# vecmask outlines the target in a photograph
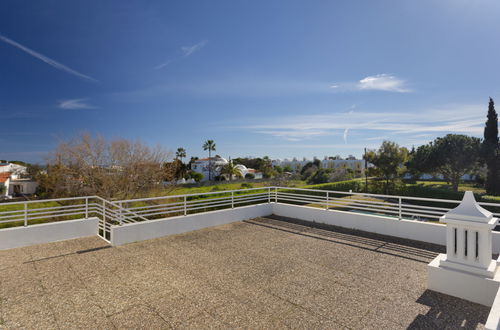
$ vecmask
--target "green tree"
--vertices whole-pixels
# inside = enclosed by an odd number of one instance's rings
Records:
[[[182,162],[182,158],[186,157],[186,150],[184,148],[180,147],[179,147],[176,152],[176,158],[180,159],[181,163]]]
[[[484,139],[481,148],[481,155],[487,166],[487,176],[485,186],[487,193],[496,195],[500,194],[500,149],[498,133],[498,117],[494,105],[494,101],[490,97],[489,102],[488,111],[486,124],[484,130]]]
[[[404,172],[405,168],[404,166],[408,159],[409,152],[405,147],[401,147],[394,142],[388,141],[384,141],[378,150],[369,150],[364,156],[366,160],[376,166],[372,171],[376,175],[380,176],[385,180],[384,189],[386,194],[388,194],[390,190],[390,186],[394,184],[394,180]]]
[[[409,173],[411,174],[414,179],[418,179],[422,174],[431,173],[436,169],[429,166],[432,164],[430,159],[432,152],[432,143],[428,144],[419,146],[416,150],[413,148],[409,155],[409,159],[406,165]]]
[[[216,150],[216,145],[214,141],[212,140],[208,140],[204,142],[203,147],[204,150],[209,152],[209,176],[208,180],[211,181],[212,177],[211,173],[212,169],[212,163],[211,152]]]
[[[419,147],[412,161],[415,165],[422,173],[429,172],[441,174],[452,183],[452,187],[454,191],[458,191],[459,182],[463,175],[473,170],[479,160],[480,152],[480,139],[464,135],[449,134],[444,137],[437,138],[432,142],[427,145]]]
[[[232,161],[230,161],[225,165],[224,165],[221,171],[221,174],[227,175],[230,181],[231,181],[233,177],[238,177],[236,178],[242,177],[242,175],[239,169],[234,165]]]
[[[324,169],[320,168],[313,174],[307,179],[307,183],[310,184],[317,184],[326,183],[330,181],[331,173],[332,175],[332,170],[330,169]]]

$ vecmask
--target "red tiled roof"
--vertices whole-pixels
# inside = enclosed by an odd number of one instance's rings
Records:
[[[2,183],[6,182],[9,177],[10,177],[11,173],[9,172],[2,172],[4,173],[0,173],[0,183]]]

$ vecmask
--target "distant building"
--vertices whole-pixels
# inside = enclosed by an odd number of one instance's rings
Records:
[[[219,156],[214,156],[216,157],[198,159],[192,163],[191,167],[193,171],[203,174],[203,178],[202,181],[209,181],[209,173],[213,179],[221,174],[222,169],[228,162],[226,159]],[[211,171],[208,170],[211,165]]]
[[[365,168],[365,160],[349,159],[324,159],[320,161],[320,168],[331,169],[345,168],[349,168],[355,171],[364,172]],[[295,158],[292,160],[285,159],[283,160],[277,159],[272,161],[272,166],[282,166],[280,167],[290,166],[294,171],[298,171],[309,162],[313,162],[313,160],[304,159],[302,160],[298,160]]]
[[[35,193],[38,185],[35,181],[27,177],[27,171],[26,167],[21,165],[10,163],[0,163],[0,185],[6,188],[4,190],[0,195],[1,197],[5,198],[9,198],[26,195],[30,195]]]
[[[211,172],[212,180],[216,177],[220,176],[222,171],[223,167],[229,163],[229,161],[219,156],[215,156],[210,159],[208,158],[199,159],[193,162],[191,167],[193,171],[203,174],[203,178],[202,181],[207,181],[209,178],[209,167],[211,163]],[[254,169],[248,168],[243,165],[239,164],[234,166],[240,171],[242,177],[244,178],[246,174],[251,173],[253,174],[255,179],[260,179],[263,177],[262,173]]]
[[[251,174],[254,175],[254,179],[262,179],[263,177],[263,173],[251,168],[247,168],[245,165],[239,164],[235,166],[240,172],[243,178],[245,178],[247,174]]]

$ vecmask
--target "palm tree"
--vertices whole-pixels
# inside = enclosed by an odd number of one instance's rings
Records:
[[[186,150],[184,148],[180,147],[179,149],[178,147],[176,154],[176,158],[180,158],[180,159],[182,163],[182,158],[186,157]]]
[[[228,175],[230,181],[232,180],[233,176],[238,177],[242,177],[242,175],[239,169],[234,165],[232,161],[229,161],[222,169],[221,173],[224,174]]]
[[[203,147],[203,148],[206,152],[207,149],[209,153],[209,182],[211,179],[211,170],[212,166],[211,161],[211,151],[215,151],[216,150],[216,146],[213,140],[208,140],[204,142]]]

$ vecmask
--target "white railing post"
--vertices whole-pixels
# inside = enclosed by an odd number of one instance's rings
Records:
[[[268,191],[268,203],[271,203],[271,189],[269,186]]]
[[[327,190],[326,195],[326,210],[330,209],[329,208],[329,193]]]
[[[231,194],[231,208],[234,209],[234,191],[232,191]]]
[[[28,224],[28,210],[27,206],[28,206],[26,202],[24,204],[24,226],[26,227]]]
[[[123,211],[122,202],[118,202],[120,203],[118,204],[120,208],[119,211],[119,221],[120,225],[123,225]]]
[[[88,197],[86,197],[85,200],[85,218],[88,219]]]
[[[184,216],[188,215],[187,214],[187,196],[184,196]]]
[[[399,197],[398,210],[398,214],[399,220],[402,220],[402,199],[403,198]]]
[[[105,200],[103,200],[102,203],[102,210],[103,222],[105,228],[106,218],[106,209]]]

